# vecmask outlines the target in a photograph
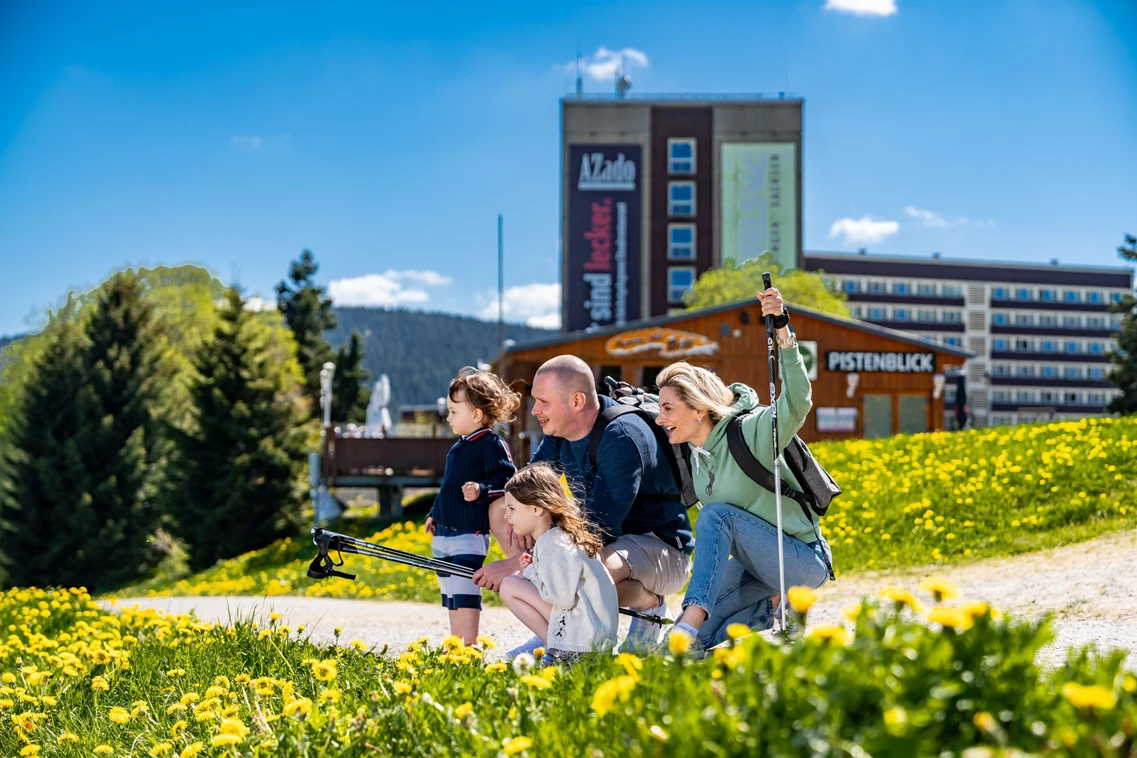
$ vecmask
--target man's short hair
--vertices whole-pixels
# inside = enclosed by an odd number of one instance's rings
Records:
[[[558,390],[562,397],[568,397],[577,392],[584,393],[587,406],[599,406],[599,401],[597,395],[593,373],[587,363],[578,357],[571,355],[560,355],[546,361],[537,371],[535,377],[544,374],[552,377]]]

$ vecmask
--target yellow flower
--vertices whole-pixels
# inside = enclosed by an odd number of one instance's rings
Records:
[[[412,685],[404,681],[396,681],[393,686],[394,691],[396,695],[408,695],[413,689]]]
[[[907,605],[914,611],[918,613],[923,612],[923,605],[908,591],[900,588],[892,587],[888,587],[881,591],[881,596],[896,603],[898,607],[902,605]]]
[[[975,725],[984,732],[990,733],[995,731],[998,727],[996,720],[990,713],[984,711],[976,713],[972,720]]]
[[[1110,710],[1116,705],[1117,699],[1113,693],[1099,685],[1085,686],[1071,682],[1063,685],[1061,692],[1063,696],[1078,708],[1089,708],[1101,710]]]
[[[64,732],[57,738],[58,742],[63,743],[77,743],[79,739],[78,735],[70,732]]]
[[[281,617],[280,613],[275,611],[270,613],[270,621],[273,622],[279,621]]]
[[[185,748],[180,754],[180,758],[193,758],[199,754],[204,748],[204,743],[199,741],[193,743]]]
[[[313,671],[317,679],[321,681],[331,681],[335,679],[337,675],[337,665],[338,661],[331,659],[329,660],[321,661],[314,666]]]
[[[843,626],[835,624],[818,625],[810,631],[807,636],[821,639],[834,644],[843,645],[847,643],[848,639],[848,632]]]
[[[220,733],[235,734],[243,738],[249,734],[249,729],[241,720],[234,718],[226,718],[221,721],[220,729]]]
[[[97,755],[109,755],[113,753],[113,749],[110,745],[102,744],[93,749],[93,752]]]
[[[172,743],[168,742],[161,742],[154,745],[149,752],[150,756],[156,758],[168,752],[172,749]]]
[[[19,754],[22,756],[37,756],[42,748],[39,745],[32,743],[22,747]]]
[[[508,757],[524,751],[531,747],[533,741],[529,738],[524,736],[509,738],[503,741],[503,750]]]
[[[186,692],[180,699],[180,704],[184,706],[196,702],[200,696],[195,692]]]
[[[745,624],[737,623],[729,624],[726,630],[728,636],[733,640],[737,640],[751,634],[752,630]]]
[[[180,703],[174,703],[167,707],[166,711],[167,715],[170,715],[177,712],[183,711],[187,708],[184,704]]]
[[[166,675],[170,677],[175,678],[185,675],[185,669],[174,669],[166,671]]]
[[[188,726],[188,722],[184,720],[179,720],[175,722],[171,728],[171,734],[174,739],[178,738],[180,732]]]
[[[496,645],[491,637],[484,635],[480,635],[476,638],[476,642],[481,644],[484,649],[495,649]]]
[[[677,657],[683,654],[690,647],[692,640],[691,636],[679,630],[674,630],[669,634],[668,643],[669,649],[672,655]]]
[[[489,664],[485,667],[485,671],[489,673],[496,673],[504,671],[509,667],[504,663],[498,662],[496,663]]]
[[[787,592],[788,599],[791,607],[796,611],[800,613],[806,613],[817,600],[817,594],[812,590],[803,586],[796,586],[790,588]]]
[[[92,679],[91,684],[92,691],[109,691],[109,684],[103,677],[97,676]]]
[[[546,651],[544,647],[536,647],[533,652],[533,657],[539,659],[545,656]]]
[[[937,603],[947,599],[958,597],[960,595],[960,591],[957,585],[941,577],[930,577],[923,580],[919,585],[919,589],[924,592],[931,594]]]
[[[964,630],[970,628],[971,624],[971,616],[967,615],[962,609],[958,608],[941,606],[934,608],[928,612],[927,618],[930,622],[937,623],[944,627],[949,627],[960,630]]]
[[[473,707],[471,703],[465,702],[456,708],[454,714],[459,719],[464,719],[473,712]]]
[[[538,689],[546,689],[551,687],[551,683],[540,675],[525,675],[521,677],[521,681],[533,688]]]
[[[297,712],[305,715],[310,712],[312,704],[309,698],[303,697],[292,701],[286,705],[283,710],[284,715],[289,716]]]
[[[616,662],[624,668],[628,675],[638,679],[637,671],[642,669],[643,663],[639,657],[632,653],[619,653],[616,658]]]
[[[111,709],[109,715],[110,720],[118,724],[126,724],[130,719],[130,713],[123,708],[115,706]]]
[[[240,735],[229,733],[221,733],[216,735],[210,740],[213,747],[232,745],[240,743],[243,739]]]
[[[16,682],[16,676],[10,672],[4,672],[0,677],[0,681],[7,684],[11,684]]]
[[[610,711],[617,698],[624,702],[628,700],[637,682],[632,676],[624,675],[605,682],[598,687],[592,699],[592,707],[597,716],[601,717]]]

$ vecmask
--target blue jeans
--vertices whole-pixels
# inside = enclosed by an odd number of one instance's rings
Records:
[[[695,605],[708,613],[708,618],[700,628],[699,641],[709,648],[726,640],[726,629],[730,624],[742,623],[754,630],[769,629],[773,624],[772,596],[777,595],[779,582],[776,526],[746,511],[725,503],[710,503],[700,511],[696,527],[696,542],[692,574],[682,606]],[[823,537],[809,544],[783,533],[786,589],[795,586],[819,587],[829,579],[827,560],[831,560],[830,548]]]

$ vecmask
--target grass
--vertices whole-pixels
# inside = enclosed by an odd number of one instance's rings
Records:
[[[844,490],[823,521],[838,573],[920,567],[1023,553],[1089,539],[1108,532],[1137,527],[1137,417],[1042,424],[820,444],[811,449]],[[437,601],[437,582],[430,573],[360,556],[348,556],[346,570],[360,575],[355,582],[339,579],[317,581],[306,578],[307,565],[315,550],[306,534],[221,563],[199,574],[179,579],[158,579],[118,590],[114,596],[171,595],[297,595]],[[431,539],[414,520],[382,527],[371,519],[342,519],[330,528],[428,556]],[[490,559],[502,556],[495,545]],[[497,599],[487,592],[487,603]]]

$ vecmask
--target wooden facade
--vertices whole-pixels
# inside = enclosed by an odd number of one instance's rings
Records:
[[[812,385],[814,409],[800,434],[806,442],[942,429],[944,425],[944,392],[936,392],[936,378],[960,369],[971,353],[955,347],[929,342],[914,336],[854,320],[837,317],[791,305],[792,327],[800,343],[809,347],[817,366]],[[589,333],[577,332],[546,340],[515,345],[506,350],[500,370],[506,380],[531,383],[538,366],[555,355],[572,354],[584,359],[592,368],[599,384],[606,374],[654,392],[654,378],[662,368],[680,359],[710,368],[728,383],[741,382],[755,388],[765,403],[769,400],[767,337],[756,300],[663,317]],[[527,395],[524,410],[512,433],[517,460],[528,460],[533,440],[539,439],[539,427],[528,411],[533,404]],[[887,354],[880,358],[858,357],[854,354]],[[850,397],[850,373],[857,379]],[[852,365],[863,366],[859,371],[846,370]]]

